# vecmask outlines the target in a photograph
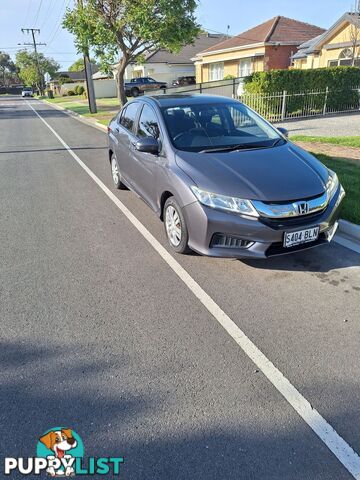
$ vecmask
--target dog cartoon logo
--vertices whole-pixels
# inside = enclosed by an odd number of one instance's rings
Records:
[[[37,450],[37,455],[53,461],[51,465],[47,469],[47,474],[53,477],[58,476],[65,476],[67,477],[75,475],[74,464],[74,459],[77,457],[83,457],[83,445],[79,436],[71,428],[57,427],[48,431],[43,435],[39,439]]]

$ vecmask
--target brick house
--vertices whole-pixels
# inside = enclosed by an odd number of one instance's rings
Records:
[[[286,69],[290,66],[292,55],[296,53],[301,44],[323,33],[325,30],[319,27],[282,16],[277,16],[253,28],[212,46],[198,53],[194,58],[197,83],[222,79],[228,75],[239,77],[246,76],[255,71],[265,71],[273,69]]]

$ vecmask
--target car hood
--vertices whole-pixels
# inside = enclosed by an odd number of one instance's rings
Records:
[[[191,178],[198,187],[215,193],[249,199],[267,201],[286,201],[309,198],[324,193],[328,175],[326,167],[310,154],[288,141],[285,145],[269,148],[242,150],[233,152],[196,153],[177,150],[176,161],[177,165]]]

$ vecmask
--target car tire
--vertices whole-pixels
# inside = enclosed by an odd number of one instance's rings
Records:
[[[188,246],[189,237],[186,222],[180,207],[173,196],[167,199],[164,205],[163,211],[163,215],[165,231],[170,247],[176,252],[182,254],[186,254],[191,252],[191,250]]]
[[[114,185],[117,189],[123,190],[127,190],[127,186],[121,181],[121,176],[116,159],[115,155],[113,154],[112,153],[111,160],[111,172]]]
[[[131,96],[134,97],[138,97],[140,92],[138,88],[132,88],[131,91]]]

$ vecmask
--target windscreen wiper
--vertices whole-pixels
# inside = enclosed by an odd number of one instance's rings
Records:
[[[267,145],[263,145],[245,144],[237,144],[239,145],[235,145],[227,147],[218,147],[206,149],[200,151],[197,153],[204,153],[221,152],[234,151],[242,149],[250,149],[263,148],[267,147]]]
[[[279,138],[275,140],[271,146],[272,147],[276,146],[279,142],[284,141],[285,143],[285,139],[283,138]]]

